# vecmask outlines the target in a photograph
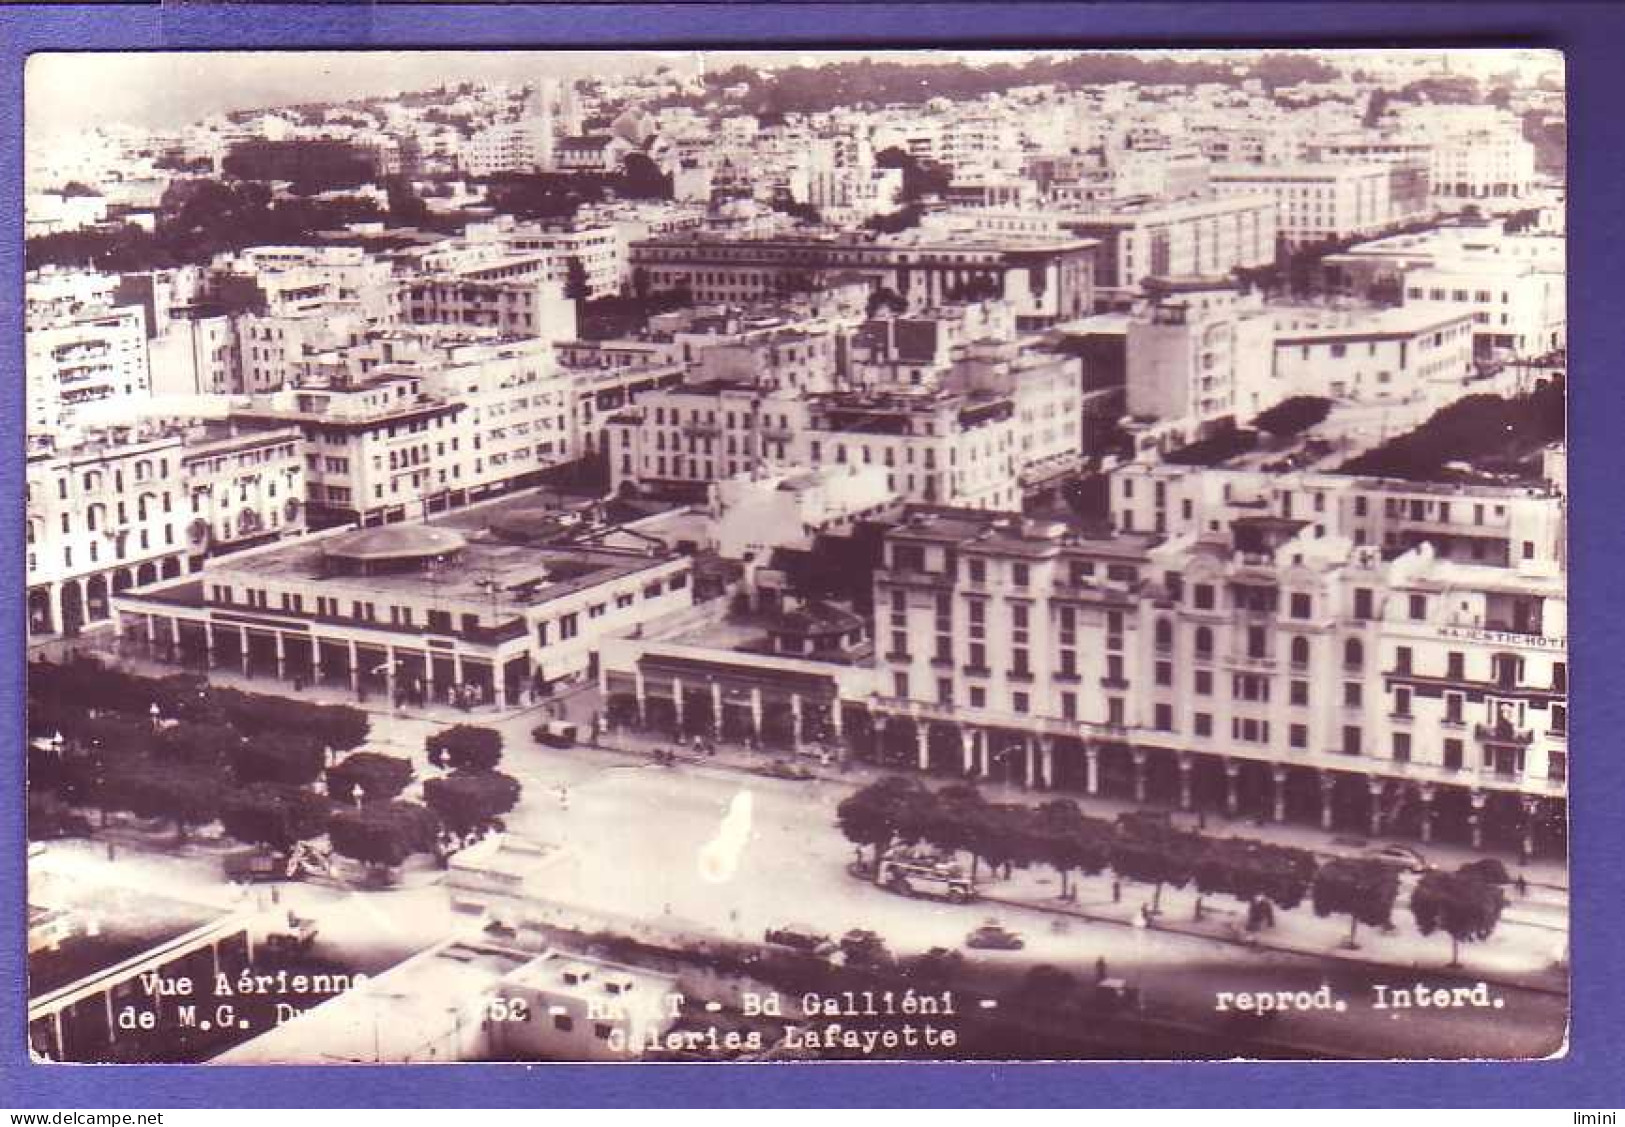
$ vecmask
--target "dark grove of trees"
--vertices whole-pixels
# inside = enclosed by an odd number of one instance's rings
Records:
[[[1269,88],[1335,78],[1336,72],[1321,61],[1303,56],[1271,53],[1236,68],[1226,63],[1155,58],[1106,52],[1064,57],[1039,57],[1019,64],[999,63],[981,67],[955,61],[910,64],[866,58],[814,67],[798,66],[765,72],[743,65],[708,74],[706,82],[714,90],[744,87],[737,104],[746,111],[771,119],[776,115],[825,112],[849,105],[917,105],[938,97],[962,101],[1020,86],[1042,84],[1075,87],[1129,82],[1144,86],[1213,84],[1236,85],[1256,76]]]
[[[310,195],[333,190],[352,188],[368,183],[374,178],[374,166],[369,157],[347,142],[339,140],[300,139],[283,141],[255,140],[235,144],[222,162],[222,170],[231,178],[243,181],[287,181],[296,195]]]
[[[1418,427],[1356,457],[1339,468],[1340,473],[1391,477],[1416,481],[1450,481],[1456,474],[1447,467],[1454,462],[1470,463],[1481,468],[1517,472],[1520,459],[1565,436],[1565,381],[1559,376],[1546,381],[1530,394],[1509,399],[1498,395],[1473,395],[1445,406]]]
[[[362,198],[273,200],[268,186],[252,182],[230,183],[204,180],[176,182],[165,194],[153,232],[134,225],[66,232],[27,239],[24,259],[29,270],[48,265],[91,266],[113,272],[134,272],[207,262],[217,254],[263,244],[308,245],[323,241],[318,233],[337,230],[350,223],[380,220],[388,217],[374,202]]]
[[[1293,396],[1267,409],[1254,418],[1251,424],[1253,428],[1278,437],[1295,435],[1326,420],[1331,408],[1331,400],[1322,397],[1312,396]]]

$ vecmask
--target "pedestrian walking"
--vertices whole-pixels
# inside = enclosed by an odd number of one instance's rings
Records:
[[[1526,878],[1520,873],[1517,878],[1515,884],[1519,898],[1526,897],[1528,888]]]
[[[1114,878],[1112,882],[1112,899],[1114,904],[1121,902],[1121,884],[1120,880]]]
[[[1095,968],[1097,982],[1103,982],[1107,976],[1107,962],[1104,956],[1099,956],[1096,961]]]

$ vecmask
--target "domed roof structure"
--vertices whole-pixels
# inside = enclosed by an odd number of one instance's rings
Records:
[[[455,531],[418,525],[395,524],[359,530],[336,538],[324,545],[324,555],[330,559],[361,565],[384,563],[402,565],[457,553],[467,546],[464,537]]]

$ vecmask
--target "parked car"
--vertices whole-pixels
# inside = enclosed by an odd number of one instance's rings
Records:
[[[549,747],[566,748],[575,746],[578,742],[579,728],[574,722],[552,720],[544,723],[533,729],[532,735],[537,742]]]
[[[990,920],[968,934],[964,944],[968,947],[975,949],[1021,950],[1026,944],[1021,934],[1010,931],[996,921]]]
[[[252,883],[287,880],[290,858],[288,853],[256,847],[232,852],[221,858],[225,876],[231,881]]]
[[[1392,844],[1369,848],[1364,855],[1370,859],[1390,864],[1405,871],[1418,874],[1428,871],[1431,867],[1422,854],[1415,850],[1405,846]]]
[[[864,929],[852,929],[842,937],[839,946],[848,967],[871,967],[886,966],[893,961],[882,937],[872,930]]]
[[[287,926],[271,932],[267,937],[265,943],[266,949],[273,954],[290,954],[306,952],[311,946],[317,935],[317,926],[315,920],[305,917],[301,917],[290,911],[287,915]]]
[[[820,956],[826,955],[836,950],[836,945],[827,934],[821,933],[809,925],[792,923],[781,927],[767,929],[764,938],[766,943]]]

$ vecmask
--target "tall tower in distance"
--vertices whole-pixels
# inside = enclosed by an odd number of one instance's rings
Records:
[[[533,167],[539,171],[549,171],[555,167],[555,131],[554,120],[556,96],[554,80],[543,80],[532,84],[523,115],[522,122],[529,145]]]

